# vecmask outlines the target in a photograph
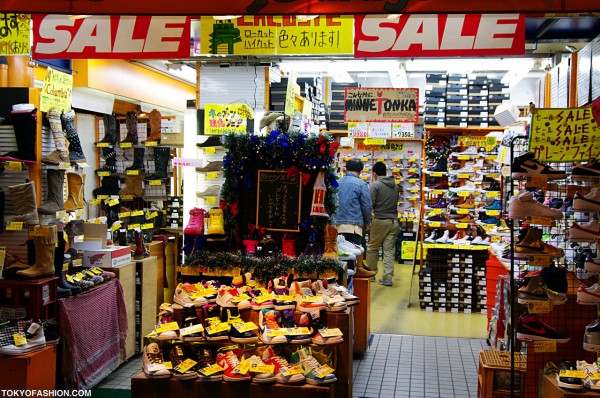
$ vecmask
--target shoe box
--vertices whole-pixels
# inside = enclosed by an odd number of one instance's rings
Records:
[[[466,106],[456,105],[452,104],[448,104],[446,107],[446,115],[449,117],[467,117],[468,115],[468,107]]]
[[[489,90],[488,85],[468,85],[468,94],[472,96],[486,96],[489,94]]]
[[[456,117],[446,116],[445,120],[446,126],[461,127],[467,127],[467,118],[465,117]]]
[[[489,107],[483,106],[470,106],[466,109],[468,109],[468,117],[485,117],[485,118],[489,117],[490,113],[489,111]]]
[[[426,105],[424,109],[424,118],[431,117],[444,118],[446,115],[446,107],[430,106]]]
[[[478,127],[485,128],[489,126],[489,118],[487,117],[469,117],[467,121],[467,125],[470,127]]]
[[[448,84],[447,87],[447,94],[456,95],[467,95],[468,93],[468,86],[465,84]]]
[[[468,106],[472,106],[487,107],[488,105],[488,97],[483,96],[472,96],[470,95],[467,102]]]
[[[445,125],[445,118],[443,117],[427,117],[427,115],[424,119],[425,126],[426,125],[431,125],[439,127],[444,127]]]
[[[426,91],[430,87],[444,87],[447,85],[447,81],[448,75],[446,74],[442,74],[430,73],[425,75],[426,83]]]
[[[468,75],[466,74],[462,74],[450,73],[452,74],[448,74],[448,79],[447,77],[448,84],[468,84]]]
[[[498,83],[494,82],[496,83],[490,83],[489,86],[489,94],[509,94],[510,90],[510,88],[509,84],[503,83]]]
[[[433,88],[429,90],[425,90],[425,94],[426,98],[433,97],[446,97],[447,95],[447,91],[446,87],[431,87]]]
[[[103,249],[91,250],[85,250],[83,253],[83,267],[94,267],[106,268],[117,267],[131,262],[131,247],[127,246],[116,246]]]
[[[450,107],[451,106],[467,106],[468,104],[468,95],[456,94],[449,94],[446,96],[446,100]]]
[[[488,96],[488,102],[494,104],[501,104],[502,102],[510,100],[510,94],[506,93],[492,94],[490,93]]]

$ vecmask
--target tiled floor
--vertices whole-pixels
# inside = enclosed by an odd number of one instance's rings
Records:
[[[477,391],[477,365],[479,352],[487,347],[484,339],[476,339],[374,334],[371,347],[362,358],[353,360],[353,397],[378,398],[398,398],[402,397],[421,398],[453,397],[458,398],[475,398]],[[130,377],[141,370],[141,356],[137,356],[122,366],[95,388],[102,389],[130,389]]]

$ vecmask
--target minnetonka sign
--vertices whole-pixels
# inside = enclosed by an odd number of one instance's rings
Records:
[[[80,19],[70,19],[65,15],[47,15],[39,14],[32,16],[34,43],[32,55],[34,59],[55,58],[64,58],[73,59],[78,58],[89,59],[108,58],[125,59],[130,58],[139,59],[186,58],[190,56],[190,16],[96,16]]]
[[[404,88],[400,89],[390,88],[356,88],[352,87],[345,90],[345,101],[344,120],[347,122],[396,122],[417,123],[418,119],[418,88]]]
[[[518,14],[454,14],[450,15],[422,14],[403,14],[398,17],[388,20],[387,15],[355,16],[355,57],[365,58],[374,57],[409,57],[432,56],[478,56],[523,55],[525,51],[525,16]]]

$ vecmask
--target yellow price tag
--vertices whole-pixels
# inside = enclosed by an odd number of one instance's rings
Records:
[[[278,295],[274,298],[277,300],[282,301],[296,301],[296,298],[289,295]]]
[[[492,216],[496,216],[500,214],[500,211],[498,210],[488,210],[487,209],[486,214]]]
[[[559,374],[559,376],[563,377],[567,377],[583,379],[587,376],[587,372],[583,370],[562,370]]]
[[[154,211],[152,212],[150,212],[146,214],[146,219],[149,220],[157,217],[158,216],[158,212]]]
[[[50,229],[46,227],[40,226],[36,226],[34,229],[33,236],[40,237],[46,237],[50,236]]]
[[[322,337],[330,337],[343,336],[343,334],[339,328],[333,328],[331,329],[320,329],[319,332],[320,333]]]
[[[529,265],[532,266],[549,266],[551,263],[551,258],[547,256],[534,256],[529,259]]]
[[[295,327],[297,328],[288,328],[287,336],[288,335],[292,336],[303,335],[309,335],[310,333],[309,329],[306,327],[299,327],[301,328]]]
[[[23,222],[8,222],[5,229],[8,231],[15,231],[22,230],[23,228]]]
[[[132,212],[120,212],[122,213],[118,213],[118,217],[121,218],[126,218],[130,217],[131,213]]]
[[[120,142],[120,147],[123,148],[132,148],[133,146],[131,142],[122,142],[121,144]]]
[[[92,272],[97,275],[102,275],[104,271],[103,270],[96,267],[95,267],[91,269]]]
[[[179,326],[177,322],[170,322],[168,323],[160,324],[155,330],[156,333],[159,333],[171,331],[175,331],[179,330]]]
[[[392,172],[396,173],[400,172],[400,169],[396,167],[394,167],[393,169],[392,167]]]
[[[221,372],[225,370],[217,364],[216,363],[201,369],[200,372],[201,373],[206,376],[209,376],[219,372]]]
[[[73,283],[74,283],[73,277],[71,275],[67,274],[66,273],[66,278],[68,282],[72,284]]]
[[[109,201],[108,204],[110,207],[115,206],[119,204],[119,199],[113,199]]]
[[[192,334],[197,333],[202,333],[204,330],[203,325],[199,324],[195,325],[180,329],[180,335],[181,337]]]
[[[216,152],[216,148],[214,147],[208,147],[204,149],[205,153],[205,154],[209,155],[211,154],[215,154]]]
[[[253,330],[257,330],[258,328],[258,326],[252,322],[246,322],[233,326],[241,333]]]
[[[128,200],[130,201],[134,199],[134,196],[132,195],[120,195],[121,200],[125,201]]]
[[[533,216],[526,216],[526,221],[531,224],[533,224],[545,226],[552,226],[554,222],[555,221],[551,218],[547,217]]]
[[[180,373],[184,373],[193,367],[198,363],[189,358],[187,359],[186,359],[174,368],[174,370]]]
[[[460,223],[456,224],[456,227],[460,229],[465,229],[469,227],[469,224],[465,223]]]
[[[273,297],[269,294],[263,294],[255,298],[255,303],[260,304],[273,299]]]
[[[469,192],[465,191],[460,191],[462,192],[458,192],[457,195],[461,197],[469,197],[471,194]]]
[[[383,146],[387,144],[387,140],[382,138],[367,138],[369,139],[365,139],[363,143],[368,146],[370,145],[375,146]],[[368,161],[368,157],[367,159],[364,161]]]
[[[444,191],[442,190],[433,190],[432,193],[436,195],[440,195],[444,194]]]
[[[552,307],[549,301],[541,301],[539,302],[529,303],[528,308],[529,306],[529,313],[550,313],[552,309]]]
[[[486,194],[487,197],[498,197],[500,196],[500,192],[496,191],[487,191]]]
[[[436,222],[438,221],[429,223],[430,226],[434,228],[442,227],[441,226],[441,222]]]
[[[146,147],[154,147],[158,145],[158,142],[156,141],[146,141],[145,144]]]
[[[281,329],[276,329],[274,330],[270,330],[268,333],[268,335],[269,337],[284,336],[286,335],[286,331]]]
[[[470,158],[470,156],[468,155],[460,155],[456,158],[458,158],[458,160],[469,160]]]
[[[158,180],[150,180],[149,183],[150,186],[161,186],[163,182],[164,181],[160,180],[156,179]]]
[[[457,178],[462,179],[466,179],[470,178],[470,175],[468,174],[460,173],[462,174],[458,174]]]
[[[19,346],[27,344],[27,340],[25,336],[19,333],[15,333],[14,335],[13,333],[14,345],[18,347]]]
[[[217,200],[217,198],[213,196],[209,197],[206,197],[205,199],[205,203],[210,204],[216,204]]]
[[[22,163],[17,161],[6,161],[4,165],[5,170],[18,171],[22,170]]]
[[[214,179],[218,178],[218,172],[207,172],[206,177],[208,179]]]
[[[226,323],[218,323],[220,324],[213,325],[206,328],[207,333],[210,335],[225,331],[229,331],[230,329],[230,325]]]
[[[301,301],[304,302],[309,303],[313,303],[321,300],[319,297],[315,296],[303,296]]]
[[[109,143],[107,142],[100,142],[96,143],[96,146],[100,148],[107,147],[109,147]]]
[[[469,212],[469,210],[467,209],[457,209],[456,212],[458,214],[468,214]]]
[[[252,366],[253,365],[249,362],[245,360],[242,360],[236,367],[234,370],[242,374],[244,374],[248,372]]]
[[[143,230],[153,229],[154,227],[155,226],[151,223],[146,223],[142,225],[141,228]]]
[[[112,174],[108,171],[101,171],[97,172],[97,174],[99,177],[106,177],[111,175]]]
[[[431,214],[438,215],[443,213],[443,209],[434,209],[430,212],[433,213]]]
[[[377,158],[377,162],[384,162],[385,160],[386,159],[379,157],[381,158]]]
[[[80,272],[79,272],[75,274],[74,278],[79,279],[77,280],[82,280],[84,278],[84,274]]]
[[[600,373],[596,372],[591,375],[590,374],[590,379],[593,380],[600,380]]]
[[[126,170],[126,175],[135,176],[139,175],[139,170],[135,169],[137,170]]]
[[[101,199],[99,198],[95,199],[90,200],[90,205],[100,205],[101,203]]]
[[[275,366],[273,365],[253,365],[249,370],[250,372],[261,373],[268,373],[273,374]]]
[[[442,177],[444,173],[442,172],[433,172],[432,175],[434,177]]]
[[[111,231],[114,232],[121,228],[122,227],[122,223],[119,221],[115,222],[111,227]]]
[[[527,185],[530,187],[535,187],[542,188],[546,187],[548,183],[548,179],[546,176],[540,175],[538,176],[527,176]]]
[[[143,216],[144,214],[143,210],[137,210],[139,211],[135,211],[131,212],[131,217]]]
[[[87,275],[91,277],[97,276],[90,270],[86,270],[85,273]]]
[[[244,300],[248,300],[252,299],[246,294],[242,294],[238,296],[236,296],[233,298],[233,302],[239,302]]]
[[[290,376],[292,375],[299,374],[303,373],[303,370],[301,366],[300,365],[296,365],[296,366],[285,368],[282,369],[282,373],[286,376]]]
[[[136,224],[132,224],[128,225],[128,230],[132,230],[140,228],[140,224],[138,223]]]
[[[552,353],[557,351],[557,344],[555,340],[550,340],[546,341],[534,341],[534,351],[537,353]]]
[[[323,378],[330,374],[334,372],[334,370],[326,364],[323,364],[323,365],[316,369],[316,371],[314,372],[317,377],[322,378]]]

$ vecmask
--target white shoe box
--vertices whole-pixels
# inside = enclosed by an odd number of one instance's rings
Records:
[[[86,250],[83,254],[83,267],[95,267],[108,268],[117,267],[131,262],[131,248],[128,246],[116,246],[108,248],[93,250]]]

